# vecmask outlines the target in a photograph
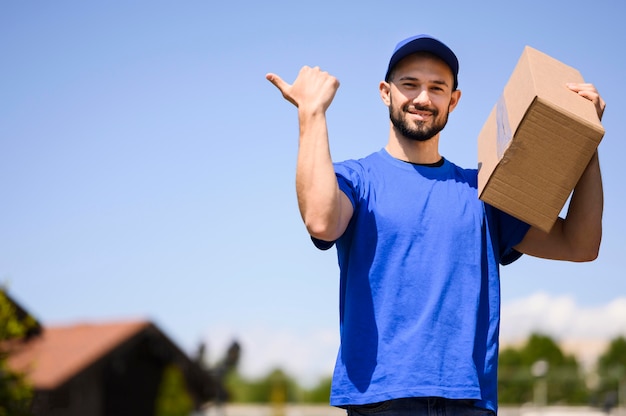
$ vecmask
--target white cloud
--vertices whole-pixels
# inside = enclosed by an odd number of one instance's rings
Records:
[[[501,337],[502,341],[515,341],[525,338],[532,332],[541,332],[560,340],[573,339],[607,339],[626,334],[626,297],[619,297],[607,304],[593,307],[584,307],[577,304],[575,299],[569,295],[554,296],[540,291],[528,297],[509,302],[502,305]]]

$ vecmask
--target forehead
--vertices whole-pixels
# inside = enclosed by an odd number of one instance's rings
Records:
[[[410,55],[402,59],[394,68],[392,72],[392,78],[398,78],[412,73],[419,72],[423,74],[427,73],[431,76],[449,80],[453,80],[454,77],[451,69],[442,59],[431,53],[427,52],[419,52]]]

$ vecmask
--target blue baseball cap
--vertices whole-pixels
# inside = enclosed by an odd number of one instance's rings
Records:
[[[401,60],[411,54],[424,51],[429,52],[437,56],[445,62],[450,68],[453,74],[454,80],[454,89],[458,88],[458,77],[459,65],[457,57],[450,48],[440,41],[427,34],[421,34],[405,39],[397,44],[391,57],[385,77],[385,81],[389,81],[389,77],[392,70]]]

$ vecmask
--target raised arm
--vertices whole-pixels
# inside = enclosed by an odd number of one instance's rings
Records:
[[[573,192],[565,219],[560,218],[549,233],[545,233],[535,228],[531,228],[516,249],[521,252],[538,257],[560,260],[579,261],[590,261],[596,259],[599,251],[602,234],[603,190],[598,154],[596,150]],[[592,84],[567,84],[570,89],[593,102],[599,117],[601,119],[606,105]]]
[[[291,86],[275,74],[267,74],[266,78],[279,89],[283,97],[298,108],[299,128],[299,144],[296,173],[296,190],[300,212],[307,229],[311,236],[324,241],[333,241],[340,237],[345,230],[353,212],[351,203],[347,197],[339,188],[331,159],[326,118],[326,111],[330,105],[339,86],[338,80],[326,72],[321,71],[318,67],[312,68],[304,66],[295,81]]]

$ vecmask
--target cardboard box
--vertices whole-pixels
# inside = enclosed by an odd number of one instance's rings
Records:
[[[565,84],[569,82],[585,82],[578,71],[539,51],[527,46],[507,84],[500,99],[491,112],[479,135],[478,142],[478,189],[480,199],[546,232],[550,230],[604,135],[604,131],[592,102],[568,89]]]

